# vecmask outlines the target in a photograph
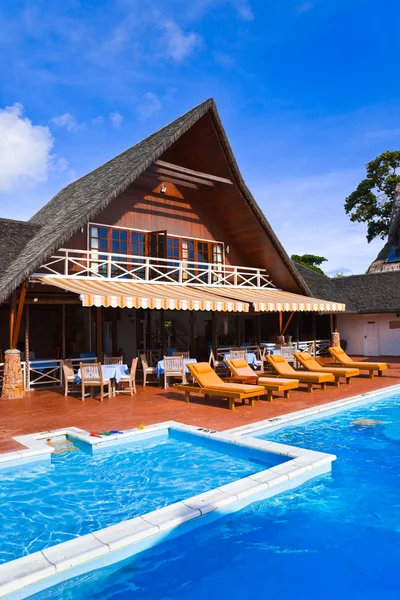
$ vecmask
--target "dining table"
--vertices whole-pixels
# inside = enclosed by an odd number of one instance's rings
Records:
[[[122,377],[130,376],[129,375],[130,372],[127,364],[103,365],[102,363],[102,375],[103,379],[112,379],[118,384],[121,380]],[[76,383],[79,384],[81,383],[81,372],[80,367],[76,375]]]

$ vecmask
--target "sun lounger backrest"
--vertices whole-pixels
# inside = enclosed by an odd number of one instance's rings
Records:
[[[280,375],[292,375],[296,372],[288,363],[282,355],[278,354],[272,355],[267,355],[267,358],[270,363],[276,370]]]
[[[238,358],[234,359],[226,359],[226,363],[228,367],[233,373],[236,376],[254,376],[256,375],[252,369],[248,364],[247,361],[242,358]]]
[[[329,351],[333,357],[337,358],[342,364],[350,364],[353,362],[351,358],[347,355],[341,347],[331,347],[330,346]]]
[[[202,362],[204,363],[200,363],[186,364],[192,375],[193,375],[200,387],[206,387],[224,384],[224,383],[221,379],[215,372],[208,363]]]
[[[317,371],[321,369],[321,365],[307,352],[297,352],[293,354],[305,368],[310,371]]]

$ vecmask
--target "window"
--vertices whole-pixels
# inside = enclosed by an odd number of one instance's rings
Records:
[[[146,256],[146,233],[132,232],[131,235],[131,243],[132,255],[137,256]]]
[[[399,262],[400,260],[400,247],[397,247],[392,250],[389,255],[385,262],[387,263],[394,262]]]
[[[99,273],[103,275],[107,275],[107,264],[101,264],[101,261],[106,261],[108,257],[100,252],[107,252],[108,246],[108,228],[102,227],[91,227],[90,234],[90,248],[92,251],[92,257],[94,262],[92,264],[92,270]]]
[[[127,232],[123,230],[113,229],[112,232],[112,241],[111,248],[113,253],[120,254],[127,254]]]

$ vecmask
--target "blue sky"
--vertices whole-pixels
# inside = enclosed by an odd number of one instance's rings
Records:
[[[397,0],[236,0],[174,0],[15,0],[0,4],[0,158],[0,217],[26,219],[63,186],[107,160],[210,96],[214,97],[245,179],[288,252],[322,254],[329,259],[324,269],[363,272],[377,253],[383,242],[366,243],[364,225],[351,224],[343,209],[344,200],[364,175],[364,164],[385,150],[400,149],[400,93],[398,29],[400,5]]]

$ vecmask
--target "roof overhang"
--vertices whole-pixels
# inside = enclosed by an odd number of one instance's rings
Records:
[[[345,305],[273,289],[250,287],[202,285],[152,283],[128,280],[66,276],[45,276],[40,278],[41,282],[47,285],[51,285],[79,295],[83,306],[165,309],[172,310],[192,310],[226,312],[249,312],[251,305],[255,312],[303,311],[310,312],[336,312],[345,310]]]

